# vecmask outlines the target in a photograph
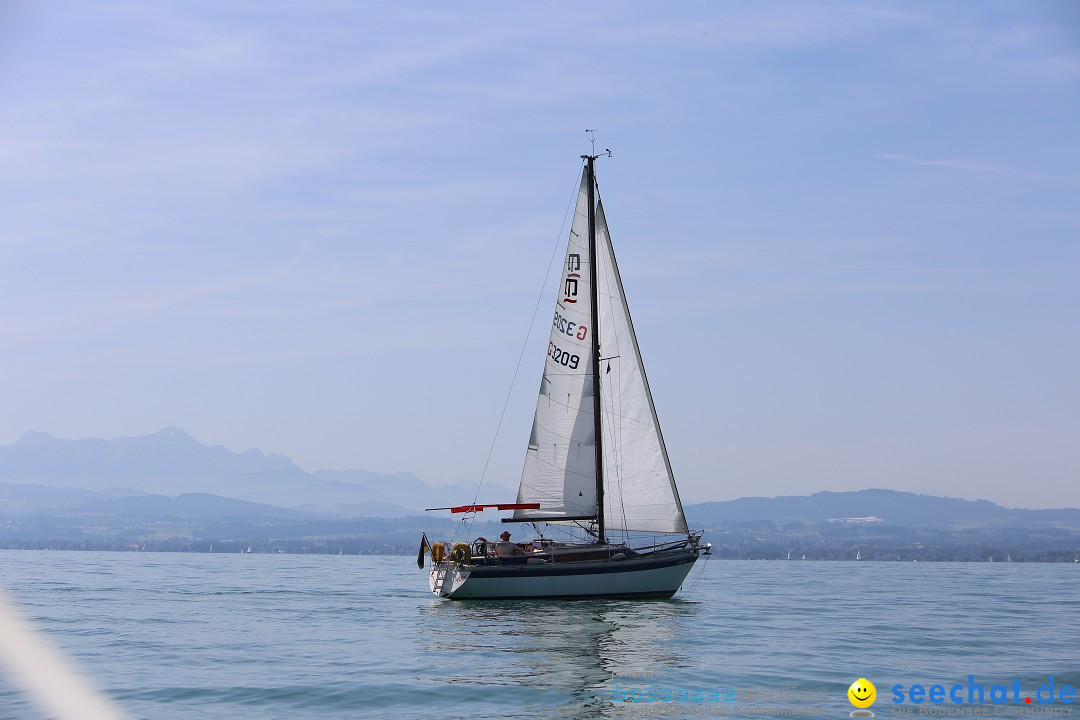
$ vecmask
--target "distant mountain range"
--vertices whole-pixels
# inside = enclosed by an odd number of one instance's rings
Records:
[[[925,526],[956,527],[974,523],[986,523],[1026,525],[1034,523],[1064,524],[1080,528],[1080,509],[1047,509],[1043,510],[1009,509],[985,500],[973,501],[880,489],[869,489],[852,492],[819,492],[809,496],[751,497],[723,502],[708,502],[686,507],[686,513],[692,525],[716,526],[720,524],[766,522],[794,522],[813,525],[830,521],[851,523],[868,518],[891,525],[913,527]]]
[[[170,427],[151,435],[110,439],[63,439],[44,432],[28,432],[14,445],[0,445],[0,517],[82,508],[88,511],[123,514],[158,510],[174,516],[201,508],[212,516],[228,513],[265,516],[275,505],[279,510],[276,517],[293,517],[292,511],[335,517],[400,517],[422,513],[424,508],[471,502],[476,489],[457,485],[434,488],[406,471],[388,475],[359,470],[305,472],[284,455],[250,450],[240,453],[199,443],[182,429]],[[507,488],[485,483],[486,497],[496,501],[512,501],[515,492]],[[236,501],[258,504],[250,508]]]
[[[360,470],[305,472],[284,455],[267,455],[255,449],[241,453],[201,444],[178,428],[167,428],[152,435],[128,438],[68,440],[33,431],[12,445],[0,446],[0,548],[95,550],[142,549],[191,552],[221,552],[414,554],[421,531],[433,538],[452,537],[461,524],[444,512],[423,516],[423,508],[470,503],[476,488],[459,486],[432,488],[410,473],[382,474]],[[972,501],[877,489],[850,492],[821,492],[808,496],[746,498],[685,506],[690,528],[703,529],[718,559],[779,558],[985,561],[992,558],[1029,562],[1080,562],[1080,509],[1012,510],[984,500]],[[492,512],[472,525],[473,533],[493,537],[505,529]],[[484,501],[513,501],[513,490],[485,484]]]
[[[273,518],[298,521],[323,518],[400,518],[423,513],[423,508],[461,504],[471,501],[476,489],[457,485],[432,488],[410,473],[382,474],[360,470],[306,472],[283,455],[250,450],[240,453],[201,444],[179,428],[166,428],[152,435],[111,439],[65,439],[41,432],[28,432],[14,445],[0,445],[0,517],[24,517],[46,514],[81,514],[144,518]],[[804,524],[855,523],[859,518],[892,526],[968,527],[982,524],[1009,525],[1058,525],[1080,528],[1080,509],[1034,510],[1007,509],[985,500],[972,501],[877,489],[852,492],[821,492],[808,496],[758,497],[686,506],[686,513],[692,528],[711,528],[750,523]],[[513,501],[514,490],[485,483],[484,501]]]

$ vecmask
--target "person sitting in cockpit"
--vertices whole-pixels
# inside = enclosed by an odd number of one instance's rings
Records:
[[[496,544],[496,555],[499,557],[509,557],[522,554],[524,553],[519,546],[514,543],[510,542],[511,533],[505,530],[500,536],[501,541]]]

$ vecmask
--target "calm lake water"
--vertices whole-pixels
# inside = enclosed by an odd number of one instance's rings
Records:
[[[898,716],[899,710],[975,710],[971,705],[893,705],[891,686],[963,684],[966,698],[969,675],[988,692],[998,683],[1010,686],[1009,704],[983,706],[990,716],[1049,709],[1080,715],[1080,706],[1022,704],[1041,685],[1080,687],[1080,564],[700,561],[680,595],[669,601],[495,602],[461,603],[435,599],[427,590],[427,578],[408,557],[0,551],[0,587],[135,718],[509,718],[849,716],[848,685],[863,676],[877,685],[876,716]],[[41,717],[0,674],[0,719]],[[1022,684],[1021,704],[1011,701],[1014,678]]]

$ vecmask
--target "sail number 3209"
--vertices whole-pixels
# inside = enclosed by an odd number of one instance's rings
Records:
[[[553,342],[549,342],[548,354],[554,362],[571,369],[577,369],[579,365],[580,359],[577,354],[571,354],[561,349]]]

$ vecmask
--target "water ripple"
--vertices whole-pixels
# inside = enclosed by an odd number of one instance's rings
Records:
[[[859,676],[873,679],[885,704],[892,684],[966,683],[969,674],[988,687],[1018,678],[1028,692],[1045,683],[1080,685],[1079,637],[1080,571],[1075,565],[810,562],[712,562],[704,566],[693,590],[670,601],[507,602],[455,603],[434,599],[409,558],[392,557],[29,552],[0,551],[0,579],[26,612],[137,717],[168,720],[173,718],[434,717],[506,718],[689,717],[717,704],[615,702],[616,690],[659,688],[778,693],[790,686],[829,693],[820,706],[832,717],[847,716],[846,686]],[[0,717],[35,718],[25,701],[0,679]],[[763,705],[769,716],[779,716],[781,705]],[[728,707],[730,717],[747,715]]]

